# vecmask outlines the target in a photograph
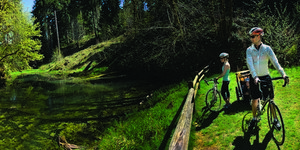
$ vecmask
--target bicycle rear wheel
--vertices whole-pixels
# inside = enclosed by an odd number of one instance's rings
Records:
[[[221,107],[221,96],[219,92],[220,91],[214,91],[214,89],[211,89],[207,92],[206,97],[206,105],[210,110],[211,111],[220,111]]]
[[[283,145],[285,138],[285,133],[284,122],[280,111],[277,105],[272,102],[270,102],[268,106],[267,117],[268,115],[268,123],[271,130],[273,130],[273,138],[276,144],[281,145]],[[273,122],[275,118],[277,118],[281,126],[281,128],[277,128],[273,123]],[[273,106],[273,108],[274,112],[273,112],[276,117],[274,117],[271,111],[271,106]]]

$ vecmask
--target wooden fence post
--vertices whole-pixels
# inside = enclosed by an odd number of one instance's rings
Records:
[[[187,98],[185,99],[185,103],[182,110],[181,115],[178,122],[175,130],[173,135],[169,146],[169,150],[186,150],[188,149],[188,145],[190,133],[192,118],[195,107],[194,99],[195,99],[197,91],[199,86],[199,82],[201,81],[204,76],[204,72],[205,74],[208,70],[206,69],[210,66],[206,66],[196,75],[193,81],[188,83],[189,88],[189,92]],[[203,71],[206,70],[205,72]]]
[[[192,88],[190,88],[187,98],[182,111],[181,116],[179,120],[176,128],[173,135],[171,142],[169,146],[169,150],[185,150],[188,148],[188,144],[189,140],[190,132],[192,117],[193,108],[192,103],[191,103],[194,96],[194,89]]]

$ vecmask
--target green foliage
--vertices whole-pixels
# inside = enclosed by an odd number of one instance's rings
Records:
[[[26,16],[22,11],[20,2],[14,2],[7,0],[1,0],[0,11],[0,54],[0,63],[4,64],[6,71],[13,71],[26,69],[30,68],[29,62],[36,60],[40,60],[44,57],[38,53],[40,49],[41,45],[40,41],[35,38],[40,36],[40,31],[37,29],[39,25],[32,25],[33,20],[29,21]]]
[[[51,61],[54,62],[58,62],[62,60],[64,58],[60,51],[57,49],[55,49],[54,53],[53,53]]]
[[[299,39],[296,34],[296,26],[299,24],[290,18],[292,17],[287,13],[287,7],[281,8],[283,7],[275,7],[275,12],[270,11],[270,14],[273,13],[274,15],[269,15],[263,14],[262,13],[262,20],[265,20],[258,25],[262,27],[263,27],[266,33],[265,40],[265,42],[271,46],[277,55],[277,57],[282,64],[282,65],[286,66],[295,64],[298,61],[293,61],[295,60],[295,56],[297,56],[295,52],[296,45],[295,44]]]
[[[295,55],[295,45],[299,40],[299,35],[297,35],[297,26],[300,22],[294,18],[288,9],[287,5],[283,5],[280,3],[275,2],[271,5],[267,5],[267,2],[263,0],[255,0],[251,1],[246,5],[249,9],[243,13],[234,20],[234,27],[235,33],[233,34],[239,41],[244,43],[250,46],[250,41],[247,34],[249,30],[253,27],[257,26],[262,28],[265,32],[263,39],[264,43],[271,46],[278,58],[281,65],[285,66],[294,65],[298,62],[294,60],[298,57]],[[237,10],[236,14],[237,12],[241,13],[241,10]]]

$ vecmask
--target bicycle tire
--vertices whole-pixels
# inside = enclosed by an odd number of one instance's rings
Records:
[[[270,102],[268,106],[267,117],[268,115],[268,123],[271,130],[273,130],[273,133],[272,138],[274,139],[275,143],[279,145],[283,145],[283,144],[285,140],[285,131],[284,122],[280,111],[277,105],[271,102]],[[272,114],[271,111],[271,105],[273,105],[274,112],[277,117],[277,118],[281,125],[281,129],[279,130],[274,127],[273,122],[274,119]]]
[[[214,89],[211,89],[207,92],[206,97],[206,106],[210,109],[208,110],[216,112],[220,111],[221,107],[221,96],[219,91],[217,90],[216,89],[216,94],[214,97]]]

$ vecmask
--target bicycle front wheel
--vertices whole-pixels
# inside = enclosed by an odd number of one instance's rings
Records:
[[[206,97],[206,105],[210,110],[211,111],[220,111],[221,107],[221,96],[219,92],[219,91],[212,89],[211,89],[207,92]]]
[[[268,115],[268,123],[271,130],[273,130],[273,138],[276,144],[281,145],[283,145],[285,138],[285,133],[284,122],[280,111],[277,105],[272,102],[270,102],[268,106],[267,117]],[[280,125],[279,129],[274,123],[274,119],[277,119],[280,124]],[[273,112],[272,110],[273,108]]]

